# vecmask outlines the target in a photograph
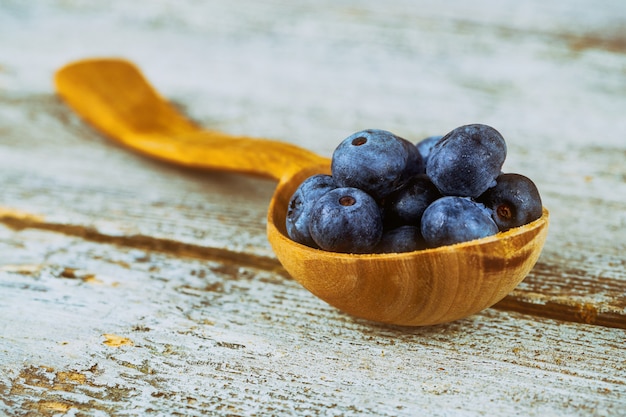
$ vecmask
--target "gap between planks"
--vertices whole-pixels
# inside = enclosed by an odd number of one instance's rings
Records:
[[[104,234],[90,227],[47,222],[41,217],[14,210],[0,210],[0,223],[14,230],[33,229],[59,233],[80,238],[89,241],[164,253],[177,256],[215,261],[232,265],[234,264],[269,271],[290,279],[292,279],[277,259],[268,257],[218,248],[186,243],[171,239],[159,238],[144,235],[116,236]],[[592,301],[582,301],[534,293],[517,289],[492,307],[499,310],[510,311],[564,321],[614,328],[626,329],[626,311],[603,308]]]

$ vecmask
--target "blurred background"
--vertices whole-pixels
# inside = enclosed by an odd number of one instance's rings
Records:
[[[188,113],[205,125],[230,132],[289,140],[324,154],[331,153],[335,143],[353,131],[368,127],[386,128],[415,141],[430,134],[444,133],[463,123],[482,122],[498,128],[513,147],[526,142],[529,135],[543,135],[546,140],[568,147],[602,139],[602,145],[623,145],[626,128],[626,4],[620,0],[600,0],[590,9],[588,1],[498,1],[452,2],[401,0],[386,1],[326,0],[303,2],[278,1],[114,0],[99,2],[80,0],[0,0],[0,93],[21,94],[51,90],[51,72],[70,60],[95,56],[122,56],[137,62],[165,95],[186,104]],[[623,135],[600,133],[609,131]]]
[[[584,244],[588,227],[611,231],[625,225],[620,198],[626,191],[623,166],[626,157],[626,4],[623,0],[575,1],[558,0],[447,2],[424,0],[357,1],[353,0],[283,1],[113,0],[98,2],[79,0],[42,0],[35,2],[0,0],[0,105],[0,127],[27,129],[28,117],[59,111],[52,85],[53,72],[70,61],[90,57],[124,57],[137,63],[157,89],[203,126],[231,133],[289,141],[329,157],[339,141],[355,131],[367,128],[386,129],[415,142],[429,135],[442,134],[465,123],[490,123],[505,136],[509,149],[504,171],[521,173],[535,180],[548,207],[555,207],[551,240],[562,237]],[[605,200],[603,225],[588,215],[596,211],[591,200]],[[576,233],[558,224],[574,217],[582,224]],[[9,110],[28,96],[28,112]],[[585,199],[584,208],[578,200],[563,205],[563,199]],[[10,118],[27,116],[23,124]]]

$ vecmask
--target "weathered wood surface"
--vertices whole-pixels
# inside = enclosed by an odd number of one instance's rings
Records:
[[[98,5],[75,1],[20,2],[0,1],[0,374],[0,415],[206,414],[235,415],[415,415],[419,411],[431,415],[626,415],[626,255],[626,4],[621,1],[531,2],[367,2],[315,2],[307,5],[284,2],[126,2],[115,0]],[[265,217],[273,182],[217,173],[192,172],[143,159],[112,144],[83,124],[54,95],[51,81],[54,70],[74,58],[120,55],[136,61],[161,92],[203,125],[225,131],[280,139],[329,156],[338,140],[363,127],[382,127],[414,140],[470,122],[490,123],[504,134],[510,149],[505,168],[535,179],[553,218],[544,254],[530,276],[496,308],[448,325],[411,329],[382,326],[353,319],[317,300],[282,272],[265,238]]]
[[[374,325],[345,316],[302,291],[296,282],[271,271],[218,262],[179,258],[172,255],[89,242],[61,234],[34,230],[14,231],[2,229],[3,249],[22,259],[21,268],[4,266],[3,292],[32,294],[9,304],[12,319],[1,324],[8,371],[0,382],[6,409],[38,410],[43,413],[66,410],[144,413],[195,415],[211,412],[233,415],[311,415],[413,415],[423,408],[439,415],[483,413],[541,415],[560,410],[569,415],[616,415],[625,409],[624,388],[626,381],[622,344],[623,331],[594,326],[563,323],[493,310],[448,325],[410,329]],[[25,329],[40,328],[40,334],[25,334]]]

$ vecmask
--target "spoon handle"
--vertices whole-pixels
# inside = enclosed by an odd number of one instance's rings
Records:
[[[111,138],[142,154],[171,163],[201,169],[229,171],[268,177],[279,181],[286,180],[305,167],[318,166],[329,167],[329,159],[291,144],[273,140],[230,135],[222,132],[205,130],[188,119],[154,89],[136,66],[126,60],[116,59],[89,59],[68,64],[55,73],[55,85],[58,93],[70,107],[96,128]]]

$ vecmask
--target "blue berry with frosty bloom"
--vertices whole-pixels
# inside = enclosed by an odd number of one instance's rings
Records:
[[[426,175],[419,175],[412,178],[404,187],[388,196],[385,200],[384,205],[384,220],[386,226],[395,227],[402,225],[414,225],[419,227],[422,215],[426,208],[433,202],[442,196],[437,189]]]
[[[313,206],[310,225],[310,232],[313,239],[319,248],[328,251],[350,253],[371,253],[382,238],[383,229],[381,212],[375,200],[368,194],[360,189],[349,187],[342,187],[330,191],[323,195]]]
[[[444,137],[441,135],[437,135],[433,136],[429,136],[417,142],[416,146],[422,158],[424,164],[424,168],[426,167],[428,158],[432,149],[437,142]]]
[[[426,247],[423,239],[419,227],[411,225],[405,225],[390,229],[384,231],[381,239],[375,250],[378,253],[398,253],[415,251]]]
[[[331,176],[322,174],[318,174],[310,177],[303,181],[294,193],[289,202],[286,220],[286,228],[288,236],[293,240],[302,244],[313,247],[317,247],[310,234],[309,228],[311,217],[312,208],[319,198],[329,191],[336,188],[335,182]]]
[[[421,228],[422,235],[428,246],[435,247],[453,244],[481,238],[493,235],[498,232],[498,228],[491,216],[491,212],[482,205],[468,198],[448,196],[437,200],[426,209],[422,217]]]
[[[500,231],[504,231],[527,224],[541,217],[542,213],[542,201],[538,190],[533,181],[523,175],[512,173],[506,173],[497,177],[495,186],[487,190],[478,200],[491,209],[493,218],[498,226]]]
[[[481,124],[471,124],[456,128],[439,140],[433,147],[429,155],[426,170],[427,175],[443,195],[477,198],[489,188],[495,186],[497,177],[500,173],[506,157],[507,148],[503,137],[497,130],[489,126]]]
[[[381,200],[389,194],[403,186],[411,177],[424,171],[423,161],[416,146],[410,142],[385,130],[375,129],[369,129],[354,133],[342,141],[333,152],[331,164],[332,175],[338,186],[358,188],[368,193],[377,200]]]

